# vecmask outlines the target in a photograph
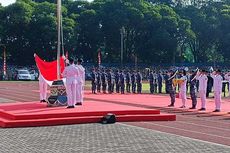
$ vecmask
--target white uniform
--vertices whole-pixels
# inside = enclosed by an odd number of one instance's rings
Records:
[[[220,110],[221,104],[221,99],[222,89],[222,85],[223,77],[221,75],[217,74],[218,75],[211,75],[211,76],[213,79],[214,97],[215,99],[216,110]]]
[[[84,92],[85,78],[85,68],[81,65],[76,65],[76,66],[78,69],[79,73],[76,77],[76,82],[77,80],[76,86],[77,84],[76,91],[76,102],[78,103],[82,103],[83,101]]]
[[[40,73],[39,75],[39,79],[38,77],[39,83],[40,96],[40,100],[46,100],[47,94],[47,84],[44,78]]]
[[[185,107],[187,98],[186,95],[187,91],[186,93],[187,87],[186,89],[187,81],[187,77],[186,76],[182,76],[180,79],[184,80],[183,81],[180,85],[180,93],[182,101],[182,107]]]
[[[65,68],[63,72],[63,77],[66,78],[66,88],[67,96],[68,106],[74,106],[74,105],[76,102],[76,81],[75,76],[78,75],[78,70],[73,63],[72,65],[70,65],[66,67]]]
[[[199,89],[199,93],[201,100],[201,108],[206,108],[206,99],[207,85],[208,78],[207,77],[205,74],[201,74],[201,75],[196,77],[197,80],[199,80],[199,87],[198,91]]]

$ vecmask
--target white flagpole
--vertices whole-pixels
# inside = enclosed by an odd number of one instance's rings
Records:
[[[60,60],[61,44],[61,0],[57,0],[57,25],[58,35],[57,50],[57,78],[59,81],[60,77]]]

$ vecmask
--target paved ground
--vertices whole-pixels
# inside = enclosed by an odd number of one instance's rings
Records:
[[[118,123],[116,124],[107,125],[95,124],[88,124],[76,125],[62,126],[46,127],[28,128],[0,129],[0,144],[1,152],[8,153],[34,153],[32,152],[41,153],[71,153],[75,152],[80,153],[186,153],[218,153],[216,152],[225,153],[230,153],[230,147],[226,146],[209,143],[174,135],[158,132],[154,130],[149,130],[132,126],[128,126],[123,124]]]
[[[0,129],[0,152],[66,152],[109,152],[179,152],[195,152],[226,152],[230,153],[230,128],[230,116],[226,111],[222,114],[215,114],[196,112],[190,112],[186,110],[174,109],[168,109],[159,104],[157,107],[163,112],[177,114],[177,121],[173,122],[145,122],[119,123],[111,125],[90,124],[80,125],[59,126],[49,127],[26,128],[4,129]],[[38,82],[0,82],[0,102],[16,102],[37,101],[38,99]],[[104,99],[100,98],[102,96],[88,94],[86,100],[91,98],[96,99],[102,103],[119,103],[123,105],[135,105],[127,99],[127,95],[108,98],[104,97]],[[138,107],[155,108],[156,103],[145,103],[143,102],[139,104],[134,104]],[[229,105],[229,99],[225,99],[223,104]],[[143,96],[148,98],[149,95],[141,95]],[[210,100],[211,105],[214,103]],[[159,97],[162,98],[169,98],[167,97]],[[139,100],[142,99],[140,95]]]

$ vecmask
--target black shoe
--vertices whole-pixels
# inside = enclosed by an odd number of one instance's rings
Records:
[[[191,107],[188,109],[196,109],[196,107]]]
[[[185,106],[181,106],[180,108],[187,108]]]
[[[200,109],[198,110],[200,111],[206,111],[206,108],[202,108]]]
[[[82,105],[81,101],[80,103],[76,103],[75,105]]]
[[[66,108],[76,108],[73,106],[69,106]]]
[[[42,102],[47,102],[47,101],[43,99]]]
[[[42,101],[44,100],[40,100],[40,103],[44,102]]]
[[[174,104],[170,104],[170,105],[167,106],[169,107],[174,107]]]
[[[219,112],[221,111],[217,109],[212,112]]]

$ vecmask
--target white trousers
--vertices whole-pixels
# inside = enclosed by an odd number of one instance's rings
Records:
[[[182,100],[182,106],[186,106],[186,99],[187,101],[186,91],[180,91],[180,95]]]
[[[40,96],[40,100],[46,100],[47,94],[47,83],[45,82],[39,81],[39,86]]]
[[[217,110],[220,110],[221,108],[221,92],[214,92],[215,105]]]
[[[200,92],[199,90],[199,94],[201,99],[201,108],[206,108],[206,91],[201,90]]]
[[[75,93],[76,89],[76,84],[74,83],[70,83],[72,84],[66,84],[67,99],[68,106],[74,106],[76,102],[76,91]]]
[[[79,103],[83,103],[83,95],[84,97],[83,92],[84,92],[83,89],[83,84],[77,84],[76,87],[76,102]]]

